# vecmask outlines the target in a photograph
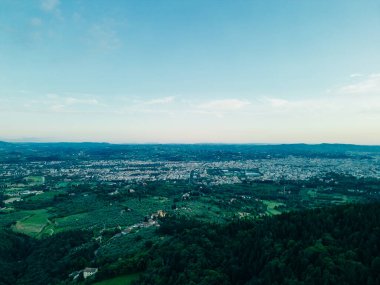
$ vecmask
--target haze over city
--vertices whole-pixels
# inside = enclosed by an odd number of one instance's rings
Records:
[[[0,0],[0,140],[13,141],[103,141],[118,143],[292,143],[300,142],[311,143],[329,142],[334,143],[380,144],[380,1],[210,1],[113,1],[111,6],[109,1],[52,0],[24,1]]]

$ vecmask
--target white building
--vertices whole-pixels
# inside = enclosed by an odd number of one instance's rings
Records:
[[[90,268],[88,267],[83,270],[83,275],[84,279],[85,279],[96,274],[98,270],[98,268]]]

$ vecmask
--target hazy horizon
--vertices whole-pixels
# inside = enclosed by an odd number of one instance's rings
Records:
[[[307,143],[303,142],[291,142],[285,143],[279,142],[275,143],[261,142],[222,142],[153,142],[155,141],[147,142],[119,142],[97,141],[78,141],[42,140],[36,139],[38,138],[27,140],[29,139],[9,140],[4,140],[0,138],[0,143],[23,144],[60,144],[98,144],[121,145],[236,145],[269,146],[292,145],[306,145],[310,146],[317,145],[348,145],[370,147],[379,147],[380,144],[355,144],[335,142],[326,143],[326,142]]]
[[[309,143],[337,143],[371,145],[380,145],[380,2],[372,0],[302,1],[229,1],[219,0],[197,1],[128,1],[38,0],[24,1],[0,0],[0,140],[10,141],[144,143],[241,143],[264,144]]]

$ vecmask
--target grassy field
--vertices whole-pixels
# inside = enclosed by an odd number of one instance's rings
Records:
[[[54,196],[65,193],[64,191],[48,191],[41,194],[36,195],[26,198],[25,200],[31,201],[35,201],[50,200],[54,198]]]
[[[129,208],[134,212],[143,217],[143,216],[150,215],[150,214],[155,212],[158,210],[165,210],[169,209],[172,203],[171,200],[167,199],[168,198],[162,197],[153,196],[151,197],[143,198],[140,203],[137,199],[130,199],[122,203],[121,203],[124,207],[128,207]]]
[[[268,200],[264,200],[262,201],[267,207],[267,214],[270,215],[276,215],[281,214],[281,211],[280,211],[275,208],[279,206],[283,206],[285,205],[284,203]]]
[[[102,281],[93,284],[96,285],[127,285],[131,284],[131,282],[138,279],[139,275],[139,273],[137,273],[133,274],[125,275]]]
[[[40,210],[28,211],[29,215],[26,217],[16,222],[16,223],[12,228],[14,231],[26,234],[33,237],[37,237],[48,223],[49,214],[46,209],[44,209]]]
[[[303,194],[306,199],[311,200],[313,201],[313,205],[316,206],[320,206],[334,204],[343,204],[347,203],[358,202],[363,200],[363,198],[359,196],[358,197],[354,196],[350,196],[339,193],[331,193],[320,191],[315,190],[317,189],[308,189],[306,193]]]
[[[202,199],[185,201],[178,203],[176,212],[182,214],[189,216],[192,216],[198,219],[204,220],[208,220],[214,222],[223,222],[228,212],[223,212],[217,205],[210,203],[209,199],[205,198],[200,198]]]
[[[59,188],[67,188],[69,184],[68,182],[60,182],[56,184],[56,187]]]
[[[0,217],[0,227],[6,227],[10,225],[10,224],[26,218],[30,216],[30,211],[17,211],[9,210],[6,212],[7,211],[2,211],[3,213]]]
[[[97,254],[97,258],[107,258],[116,259],[121,256],[131,256],[137,253],[148,249],[144,243],[149,240],[155,243],[163,240],[163,238],[156,234],[157,227],[148,227],[139,229],[127,234],[112,238],[108,240],[104,239],[103,240],[102,246],[98,249]]]
[[[39,185],[44,184],[45,180],[44,176],[28,176],[27,178],[26,176],[26,181],[31,184],[35,185]]]

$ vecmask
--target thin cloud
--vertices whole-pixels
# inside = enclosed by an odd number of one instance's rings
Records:
[[[201,104],[197,106],[198,109],[210,111],[234,111],[239,110],[251,104],[250,102],[237,99],[224,99],[220,100],[215,100],[204,103]]]
[[[87,97],[74,97],[70,96],[70,97],[59,95],[52,93],[46,95],[46,99],[41,102],[47,107],[47,111],[54,112],[78,112],[76,113],[84,112],[103,111],[106,106],[100,103],[97,99],[86,96]]]
[[[42,102],[48,105],[61,105],[65,106],[76,105],[98,105],[100,104],[98,100],[94,98],[88,97],[90,96],[80,97],[82,98],[78,97],[68,96],[70,97],[60,95],[53,93],[48,93],[45,97],[47,98]]]
[[[356,73],[352,73],[354,74],[350,74],[350,76],[351,78],[362,77],[363,75],[364,74]]]
[[[32,26],[37,27],[41,26],[43,22],[42,21],[40,18],[35,17],[31,19],[30,22]]]
[[[119,48],[122,46],[122,42],[119,36],[118,27],[120,24],[113,20],[106,19],[91,26],[89,33],[90,44],[105,51],[110,50],[114,50]]]
[[[326,117],[327,118],[337,117],[344,118],[352,118],[358,115],[374,114],[380,110],[380,98],[375,94],[364,94],[360,96],[353,93],[351,94],[345,94],[345,96],[340,96],[338,94],[316,98],[316,97],[307,99],[291,100],[287,100],[276,98],[266,98],[259,101],[262,103],[257,105],[255,111],[262,114],[272,114],[283,115],[287,117],[295,116],[308,117],[312,116],[322,118]]]
[[[46,12],[51,12],[55,11],[58,7],[60,3],[60,1],[58,0],[42,0],[41,3],[41,8]]]
[[[273,107],[283,107],[289,104],[290,102],[287,100],[276,98],[268,98],[264,100],[270,103],[269,104]]]
[[[339,89],[339,93],[346,94],[365,94],[380,93],[380,74],[371,74],[364,79],[355,83],[344,86]]]
[[[144,104],[148,105],[165,104],[172,103],[175,99],[175,97],[173,96],[169,96],[167,97],[166,97],[154,99],[144,102]]]
[[[70,97],[68,98],[66,98],[65,101],[66,105],[74,105],[78,104],[85,105],[97,105],[99,104],[98,100],[94,99],[81,99]]]

